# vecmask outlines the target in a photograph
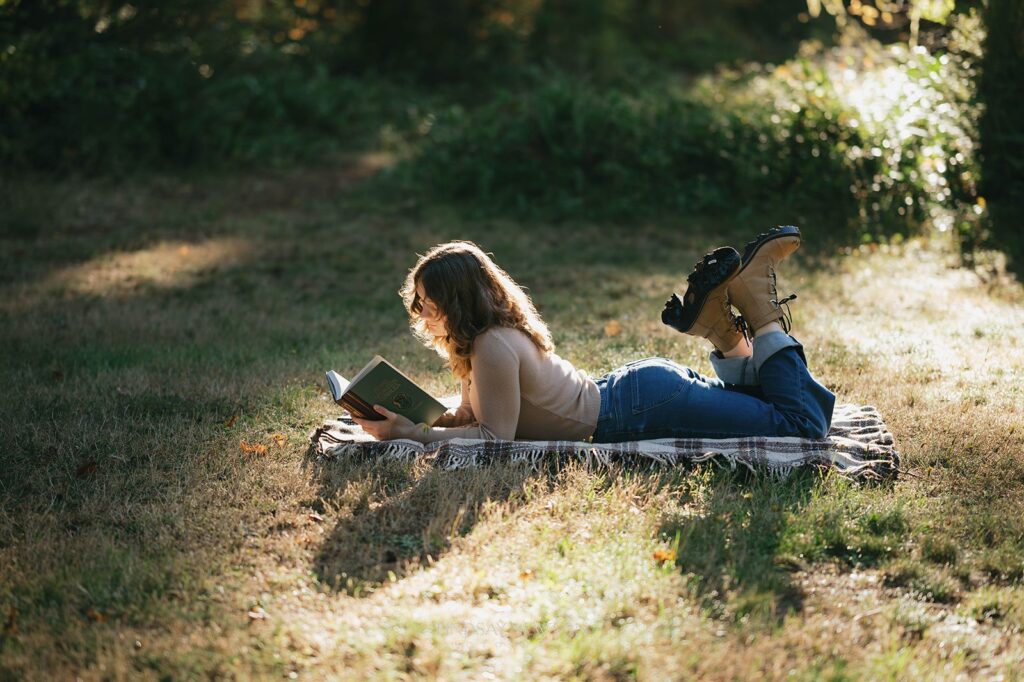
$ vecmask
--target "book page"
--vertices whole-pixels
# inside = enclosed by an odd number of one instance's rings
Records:
[[[375,367],[382,362],[386,362],[383,357],[379,355],[375,355],[373,359],[350,381],[348,385],[352,386],[356,384]]]
[[[345,393],[350,385],[350,382],[333,370],[329,370],[326,374],[329,388],[335,401],[339,400]]]

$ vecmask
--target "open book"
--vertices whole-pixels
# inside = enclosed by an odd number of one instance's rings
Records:
[[[378,404],[409,419],[414,423],[424,423],[431,425],[447,411],[445,406],[381,356],[376,355],[350,382],[333,370],[326,371],[327,382],[335,402],[353,415],[367,420],[382,420],[386,418],[374,410],[373,405]]]

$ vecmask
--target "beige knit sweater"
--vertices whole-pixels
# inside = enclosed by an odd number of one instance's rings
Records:
[[[419,440],[426,442],[455,438],[522,440],[584,440],[595,431],[600,408],[600,393],[594,379],[554,353],[543,354],[521,330],[505,327],[492,327],[475,338],[471,359],[470,381],[462,380],[462,405],[440,418]]]

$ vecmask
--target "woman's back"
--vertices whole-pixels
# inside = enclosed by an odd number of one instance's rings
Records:
[[[523,331],[514,328],[497,326],[489,328],[474,339],[472,357],[471,380],[468,385],[468,398],[481,429],[484,437],[498,438],[583,440],[591,435],[597,423],[600,407],[600,394],[596,383],[590,376],[553,352],[544,354]]]

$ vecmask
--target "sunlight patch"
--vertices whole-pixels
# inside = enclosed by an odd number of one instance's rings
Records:
[[[832,322],[840,327],[839,340],[871,358],[872,362],[904,375],[923,372],[932,379],[926,383],[928,388],[941,390],[947,399],[970,398],[971,390],[1010,380],[1024,373],[1024,362],[1006,349],[1005,342],[1024,326],[1024,308],[988,295],[985,282],[968,269],[946,267],[939,254],[913,249],[901,254],[882,252],[853,256],[840,280],[843,313]]]
[[[116,252],[105,254],[88,262],[59,270],[45,279],[38,289],[41,294],[61,293],[65,295],[124,296],[149,287],[167,289],[190,285],[202,274],[239,265],[252,257],[256,250],[251,240],[235,237],[223,237],[196,243],[181,241],[165,241],[148,248],[130,252]]]

